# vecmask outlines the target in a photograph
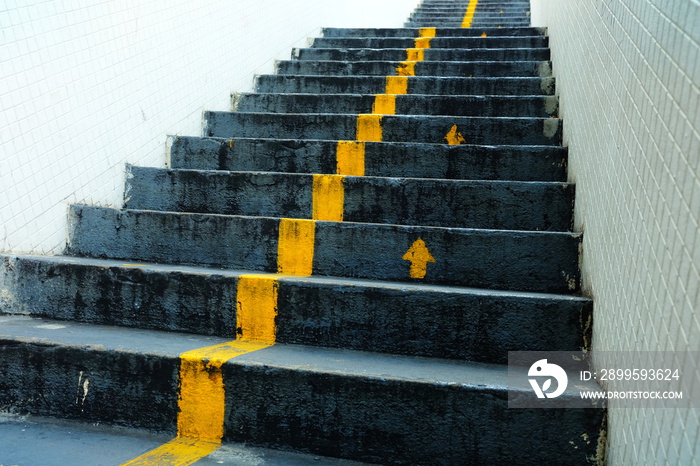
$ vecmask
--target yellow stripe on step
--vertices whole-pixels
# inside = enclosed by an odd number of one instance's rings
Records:
[[[177,431],[177,438],[125,464],[124,466],[185,466],[195,463],[220,447],[224,432],[226,397],[222,368],[225,362],[235,357],[272,346],[276,339],[276,325],[278,286],[277,276],[269,274],[239,276],[237,288],[237,311],[236,315],[238,340],[184,352],[180,356]]]
[[[365,172],[365,142],[357,141],[338,141],[336,148],[336,173],[340,175],[357,176],[364,176]]]
[[[315,174],[313,178],[312,217],[314,220],[343,222],[344,206],[344,176],[336,175],[325,175]]]
[[[470,28],[472,23],[475,12],[478,2],[478,0],[470,0],[461,25],[462,28]]]
[[[314,246],[315,240],[315,220],[289,219],[281,219],[279,226],[278,247],[278,272],[282,274],[301,276],[311,276],[313,269]]]

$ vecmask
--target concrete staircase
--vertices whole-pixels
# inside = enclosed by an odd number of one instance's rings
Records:
[[[577,351],[588,346],[593,303],[578,295],[580,234],[571,231],[574,186],[566,181],[566,163],[545,31],[529,28],[527,1],[424,0],[402,29],[325,29],[322,36],[277,65],[277,74],[257,77],[255,92],[233,96],[233,112],[205,112],[203,137],[169,137],[166,169],[128,166],[124,209],[71,205],[66,255],[52,257],[4,255],[0,268],[0,410],[141,428],[216,445],[234,442],[379,464],[593,464],[599,458],[604,409],[508,409],[507,351]],[[510,389],[531,392],[527,383]],[[223,425],[201,427],[207,419]]]

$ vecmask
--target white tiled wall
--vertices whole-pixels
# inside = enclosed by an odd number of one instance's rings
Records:
[[[244,1],[240,0],[7,0],[0,3],[0,251],[59,253],[65,244],[65,217],[67,204],[76,202],[120,206],[125,163],[163,167],[165,134],[200,135],[201,110],[228,110],[230,92],[250,90],[254,73],[272,73],[274,59],[289,58],[293,46],[305,46],[307,37],[317,35],[321,26],[400,27],[419,0],[305,0],[301,1],[273,0]]]
[[[700,5],[696,0],[532,0],[533,25],[548,26],[564,128],[564,139],[570,150],[570,178],[577,183],[576,206],[576,230],[584,232],[582,269],[585,293],[595,298],[593,350],[620,350],[620,358],[633,358],[633,350],[699,351],[700,347]],[[683,465],[700,464],[699,410],[645,409],[611,409],[609,415],[608,465]],[[698,361],[690,357],[682,362],[688,365],[687,376],[698,379]],[[597,362],[613,369],[618,361],[610,360]]]

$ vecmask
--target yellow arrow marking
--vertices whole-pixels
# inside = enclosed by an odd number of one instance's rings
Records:
[[[457,125],[453,125],[451,129],[444,138],[447,142],[448,145],[460,145],[466,141],[462,134],[457,131]]]
[[[470,28],[478,2],[478,0],[470,0],[461,25],[462,28]]]
[[[407,251],[402,258],[404,260],[410,261],[409,274],[411,278],[416,278],[421,279],[425,277],[427,273],[427,263],[435,263],[436,261],[429,251],[424,241],[420,238],[418,238]]]

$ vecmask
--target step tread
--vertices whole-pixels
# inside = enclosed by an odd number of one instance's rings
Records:
[[[99,424],[28,415],[0,414],[0,463],[11,465],[31,465],[112,466],[125,463],[171,440],[172,436],[154,433],[141,429],[118,427]],[[242,443],[224,443],[219,449],[193,464],[199,466],[214,466],[220,464],[243,466],[304,466],[315,465],[360,466],[368,464],[354,461],[252,446]]]
[[[520,384],[509,386],[507,366],[503,365],[376,353],[362,351],[283,344],[275,344],[269,347],[243,354],[230,360],[226,364],[280,369],[290,371],[333,375],[342,377],[375,379],[437,386],[452,385],[460,389],[504,392],[508,389],[531,394],[531,388],[525,375]],[[176,358],[184,352],[230,342],[232,339],[192,334],[179,334],[176,339],[171,332],[127,328],[62,321],[19,315],[0,315],[0,345],[3,341],[36,346],[61,346],[77,348],[91,352],[112,352],[169,358]],[[595,390],[599,387],[595,381],[583,381],[569,388],[562,397],[578,398],[578,390],[585,389]]]

